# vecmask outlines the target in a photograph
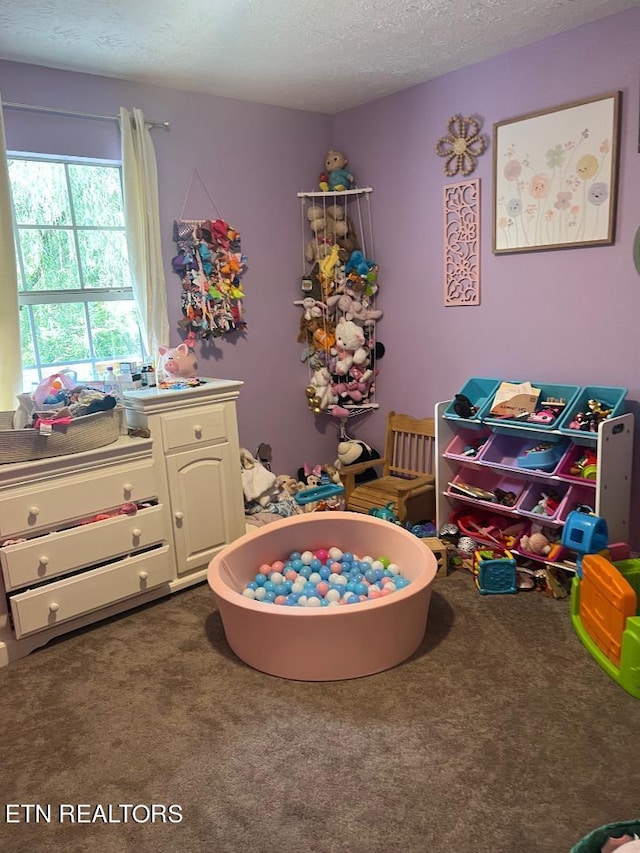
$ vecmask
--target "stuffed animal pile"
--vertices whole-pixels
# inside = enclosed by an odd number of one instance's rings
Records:
[[[303,345],[301,361],[307,363],[310,380],[305,390],[308,407],[316,414],[327,413],[340,417],[349,416],[349,406],[364,406],[375,401],[376,360],[384,353],[384,347],[376,341],[376,325],[384,313],[374,306],[378,287],[376,262],[363,251],[364,234],[358,233],[347,211],[347,205],[354,195],[341,198],[335,195],[353,187],[354,179],[348,168],[347,158],[341,152],[329,151],[319,185],[329,195],[316,194],[303,214],[311,232],[304,248],[304,256],[311,269],[302,278],[303,298],[293,303],[302,308],[297,341]]]

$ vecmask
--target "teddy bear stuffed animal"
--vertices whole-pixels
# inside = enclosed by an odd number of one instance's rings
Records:
[[[364,345],[365,341],[365,336],[362,328],[352,321],[342,319],[336,324],[335,335],[336,339],[335,352],[335,373],[340,376],[346,376],[353,365],[360,366],[364,365],[368,362],[369,354]]]

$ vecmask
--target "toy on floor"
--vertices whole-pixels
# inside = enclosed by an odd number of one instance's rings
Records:
[[[518,592],[516,562],[510,551],[487,548],[475,548],[473,556],[473,572],[475,584],[480,594],[495,594],[514,593]]]
[[[571,616],[573,627],[584,646],[609,676],[635,698],[640,698],[640,614],[638,604],[640,589],[640,559],[629,559],[629,548],[623,543],[608,545],[606,521],[598,516],[574,512],[568,515],[562,539],[563,545],[579,553],[579,568],[571,585]]]

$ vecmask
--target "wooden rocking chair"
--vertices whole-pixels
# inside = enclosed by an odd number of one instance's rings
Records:
[[[389,503],[400,522],[417,522],[435,519],[435,481],[434,466],[435,422],[433,418],[417,419],[409,415],[390,412],[387,419],[385,450],[383,458],[346,466],[339,471],[345,490],[345,504],[348,511],[367,513],[374,507],[383,507]],[[355,478],[364,471],[382,465],[382,475],[377,479],[361,484],[355,484]]]

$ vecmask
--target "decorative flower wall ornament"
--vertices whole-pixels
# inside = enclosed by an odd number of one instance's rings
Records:
[[[471,174],[477,165],[477,159],[487,148],[487,138],[479,133],[482,126],[482,120],[475,116],[467,117],[458,114],[450,118],[447,125],[448,135],[439,139],[435,147],[438,156],[447,158],[444,168],[444,175],[451,177],[457,174],[464,176]]]

